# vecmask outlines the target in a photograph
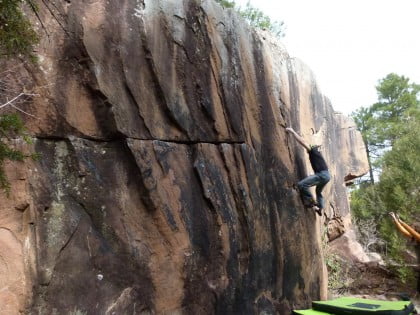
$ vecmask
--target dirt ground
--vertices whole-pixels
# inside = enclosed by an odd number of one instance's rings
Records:
[[[330,298],[336,298],[342,296],[350,296],[380,300],[402,300],[409,299],[415,306],[417,311],[420,312],[420,292],[417,292],[417,283],[416,274],[405,283],[401,282],[395,272],[377,264],[372,264],[368,265],[364,264],[353,265],[343,264],[340,271],[340,277],[335,277],[335,283],[330,284]]]

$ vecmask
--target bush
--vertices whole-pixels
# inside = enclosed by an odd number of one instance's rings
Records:
[[[5,174],[4,169],[4,164],[6,160],[17,161],[23,161],[26,157],[31,157],[35,158],[35,155],[25,155],[22,151],[15,149],[11,143],[10,139],[13,137],[19,137],[23,136],[23,139],[27,142],[29,142],[29,138],[25,136],[25,130],[23,122],[17,114],[6,114],[1,116],[0,117],[0,188],[7,192],[9,192],[10,187],[9,182]]]
[[[228,8],[233,8],[235,7],[235,3],[234,1],[222,0],[216,0],[216,2],[220,3],[223,7]]]
[[[0,0],[0,56],[7,57],[18,55],[33,57],[33,47],[38,41],[38,37],[36,33],[33,29],[29,21],[25,16],[21,8],[21,7],[25,2],[34,11],[36,11],[36,7],[32,1],[33,0]]]
[[[239,13],[254,27],[269,31],[279,38],[284,37],[284,22],[273,21],[265,14],[259,9],[254,7],[248,2],[244,10],[239,10]]]
[[[276,37],[280,38],[285,36],[284,29],[284,22],[273,21],[263,12],[259,9],[252,6],[249,1],[244,9],[237,8],[238,13],[252,26],[260,29],[267,30],[274,34]],[[234,1],[224,0],[216,0],[219,4],[226,8],[236,8],[236,4]]]

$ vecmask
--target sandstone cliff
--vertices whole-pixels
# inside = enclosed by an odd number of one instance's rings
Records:
[[[303,208],[294,184],[312,171],[305,152],[285,134],[284,126],[292,126],[309,141],[322,144],[333,178],[324,191],[328,202],[327,217],[333,221],[348,217],[349,212],[344,179],[358,176],[368,170],[362,140],[351,121],[334,111],[328,99],[322,95],[311,72],[306,65],[288,55],[285,49],[268,35],[255,32],[231,10],[224,10],[211,0],[110,0],[39,1],[44,29],[38,24],[42,39],[38,49],[39,65],[23,67],[19,73],[38,94],[23,108],[37,119],[23,115],[34,140],[33,147],[26,148],[42,155],[38,161],[7,165],[7,170],[13,187],[10,198],[1,195],[0,212],[0,303],[7,315],[22,312],[37,314],[258,314],[288,314],[294,307],[308,307],[312,299],[325,298],[326,282],[320,235],[328,221]],[[330,226],[329,235],[337,235],[336,228]]]

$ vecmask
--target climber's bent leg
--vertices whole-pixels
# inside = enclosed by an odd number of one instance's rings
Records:
[[[297,185],[301,193],[303,201],[306,207],[315,204],[315,201],[312,194],[309,189],[312,186],[316,185],[320,183],[320,177],[315,174],[307,177],[299,182],[298,183]]]
[[[330,175],[328,171],[321,171],[321,172],[314,174],[317,175],[320,180],[318,184],[316,185],[316,189],[317,203],[319,208],[322,209],[324,208],[325,204],[324,199],[322,195],[322,191],[325,186],[330,180]]]

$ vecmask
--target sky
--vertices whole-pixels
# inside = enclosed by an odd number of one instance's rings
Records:
[[[420,84],[420,0],[234,0],[237,5],[244,8],[248,1],[267,15],[274,21],[284,21],[286,36],[281,40],[291,56],[299,58],[313,70],[321,92],[330,99],[335,110],[349,115],[353,111],[363,106],[369,106],[377,102],[377,93],[375,87],[380,79],[392,72],[409,78],[413,82]]]

